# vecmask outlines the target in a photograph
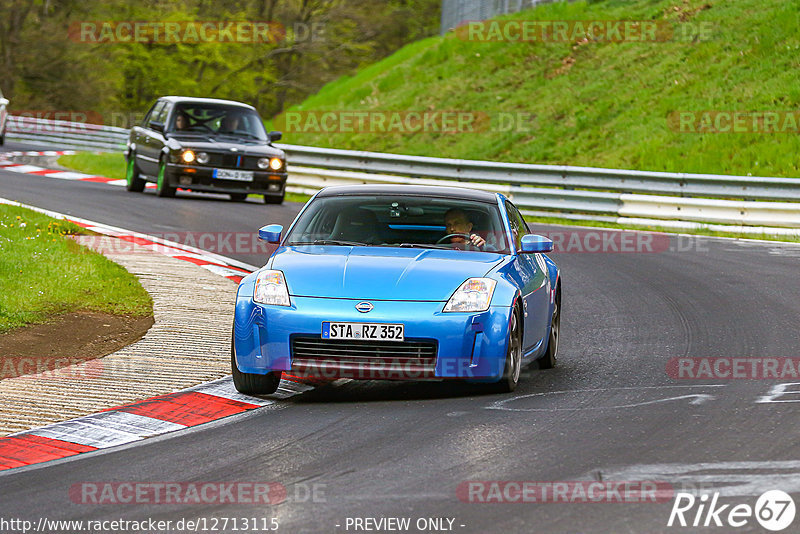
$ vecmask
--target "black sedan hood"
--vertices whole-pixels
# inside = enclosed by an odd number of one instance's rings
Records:
[[[247,139],[235,140],[227,136],[194,136],[196,135],[177,136],[171,135],[168,141],[168,145],[173,149],[190,148],[194,150],[211,152],[215,153],[226,152],[233,152],[244,155],[259,156],[284,156],[283,151],[272,146],[263,141],[251,140]]]

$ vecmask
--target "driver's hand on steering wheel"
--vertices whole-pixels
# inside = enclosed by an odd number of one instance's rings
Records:
[[[486,244],[486,240],[480,236],[476,234],[471,234],[470,237],[470,243],[475,246],[478,247],[482,247]]]

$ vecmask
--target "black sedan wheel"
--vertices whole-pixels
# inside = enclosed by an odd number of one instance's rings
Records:
[[[174,197],[176,192],[175,188],[169,186],[166,175],[166,164],[162,157],[159,166],[159,170],[157,180],[156,196],[160,197]]]
[[[129,158],[126,171],[126,189],[130,192],[142,192],[145,187],[146,181],[140,177],[140,171],[136,163],[136,159],[135,153],[131,152]]]
[[[282,203],[284,199],[284,195],[278,196],[272,196],[264,195],[264,200],[265,204],[282,204]]]

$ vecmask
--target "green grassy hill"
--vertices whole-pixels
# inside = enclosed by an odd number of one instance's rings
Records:
[[[688,25],[711,27],[709,37],[663,42],[474,42],[453,33],[412,43],[386,59],[361,70],[354,76],[337,80],[288,112],[332,110],[385,111],[419,111],[454,110],[487,113],[528,113],[532,120],[518,131],[484,131],[472,133],[362,133],[286,132],[285,143],[423,155],[518,162],[579,165],[653,170],[773,176],[799,176],[800,135],[797,128],[786,133],[679,133],[667,123],[674,112],[711,110],[754,112],[772,111],[789,112],[800,109],[800,12],[797,1],[773,0],[608,0],[604,1],[547,4],[502,20],[648,20],[673,23],[682,36]]]

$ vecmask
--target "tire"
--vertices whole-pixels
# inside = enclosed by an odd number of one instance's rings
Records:
[[[168,185],[166,175],[166,163],[162,157],[159,164],[159,170],[157,180],[156,196],[161,197],[165,197],[170,198],[175,196],[176,189]]]
[[[0,136],[0,146],[3,146],[5,141],[5,132],[1,135]]]
[[[514,391],[518,384],[521,370],[522,342],[520,323],[520,315],[519,308],[516,304],[513,309],[509,325],[508,338],[508,346],[502,379],[492,385],[495,392],[502,393],[508,393]]]
[[[539,364],[539,369],[551,369],[555,367],[557,363],[557,356],[560,337],[560,331],[561,309],[560,302],[561,300],[560,289],[556,295],[554,306],[553,316],[551,320],[551,326],[547,349],[544,355],[538,360]]]
[[[242,202],[246,200],[248,195],[247,193],[233,193],[229,194],[231,200],[235,202]]]
[[[264,204],[278,205],[283,203],[285,194],[280,195],[282,196],[276,197],[265,195],[264,196]]]
[[[231,363],[233,382],[236,390],[241,393],[249,395],[265,395],[274,393],[277,389],[281,379],[282,372],[271,372],[265,375],[245,373],[238,370],[236,363],[234,344],[234,340],[232,335],[231,346]]]
[[[135,154],[131,152],[126,171],[126,189],[130,192],[142,192],[145,187],[146,181],[140,177],[140,171],[135,160]]]

